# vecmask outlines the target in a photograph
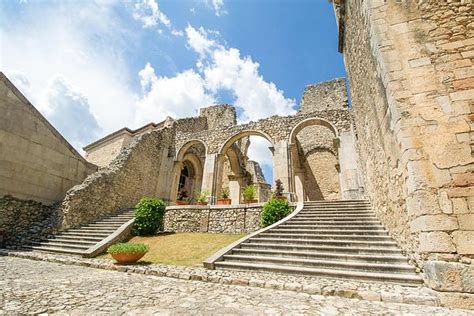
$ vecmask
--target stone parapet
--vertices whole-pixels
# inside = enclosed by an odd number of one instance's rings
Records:
[[[223,233],[238,233],[251,232],[259,229],[260,213],[262,208],[262,204],[249,204],[222,206],[198,206],[194,205],[184,206],[171,206],[167,208],[164,218],[164,231],[177,232],[200,232]]]

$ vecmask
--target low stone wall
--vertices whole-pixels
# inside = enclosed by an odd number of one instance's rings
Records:
[[[260,213],[262,208],[262,204],[252,204],[250,205],[214,206],[198,206],[194,205],[176,206],[171,206],[167,208],[164,218],[164,231],[181,232],[200,232],[223,233],[239,233],[250,232],[260,229],[259,225]]]
[[[21,200],[7,195],[0,198],[0,247],[15,248],[19,247],[28,240],[39,240],[46,236],[50,235],[56,231],[60,220],[60,215],[56,205],[48,206],[38,202],[30,200]]]

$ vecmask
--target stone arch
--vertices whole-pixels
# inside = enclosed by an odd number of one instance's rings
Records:
[[[317,116],[303,120],[294,126],[289,136],[290,151],[291,185],[298,201],[308,200],[340,198],[341,188],[337,148],[333,148],[339,143],[335,140],[339,138],[339,134],[337,128],[330,122]],[[297,135],[305,129],[318,126],[323,129],[321,130],[325,146],[319,147],[317,137],[312,137],[306,136],[306,140],[311,140],[305,144],[299,142]],[[314,145],[316,139],[316,148],[309,147],[303,148],[308,144]],[[334,137],[329,136],[329,140],[324,140],[324,135],[328,138],[328,134]]]
[[[207,144],[201,140],[199,139],[192,139],[183,144],[177,152],[175,159],[177,161],[182,161],[184,156],[189,148],[190,148],[194,145],[203,145],[205,150],[204,154],[206,154],[208,151]]]
[[[260,130],[244,130],[235,134],[227,139],[221,146],[218,152],[220,154],[225,154],[230,147],[237,141],[242,138],[248,136],[259,136],[263,137],[269,141],[272,145],[273,146],[274,145],[274,141],[272,137],[267,134],[267,133]]]

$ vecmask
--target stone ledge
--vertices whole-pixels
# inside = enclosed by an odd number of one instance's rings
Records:
[[[158,264],[140,265],[130,265],[126,266],[114,264],[111,260],[103,259],[92,259],[36,252],[8,251],[0,249],[0,256],[5,255],[26,259],[50,262],[116,271],[149,275],[222,284],[227,284],[286,290],[303,293],[359,299],[369,301],[378,301],[419,305],[457,307],[461,308],[466,306],[447,305],[456,303],[460,300],[440,300],[439,293],[425,287],[409,287],[400,285],[326,278],[317,277],[289,275],[265,272],[210,270],[200,267],[183,267]]]

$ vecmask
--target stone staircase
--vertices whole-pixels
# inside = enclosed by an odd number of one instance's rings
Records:
[[[414,286],[423,284],[422,278],[415,272],[415,268],[407,263],[407,259],[400,250],[376,217],[368,201],[358,200],[348,200],[344,201],[329,201],[305,202],[302,210],[293,217],[278,225],[249,238],[222,256],[222,258],[214,263],[214,267],[218,269],[241,269],[310,275],[350,279],[370,280],[395,283]]]
[[[118,212],[91,223],[86,224],[77,228],[70,229],[59,233],[44,241],[33,241],[29,244],[23,247],[23,248],[27,249],[50,252],[77,255],[86,255],[87,250],[101,242],[113,234],[123,225],[134,218],[134,209],[126,209]]]

